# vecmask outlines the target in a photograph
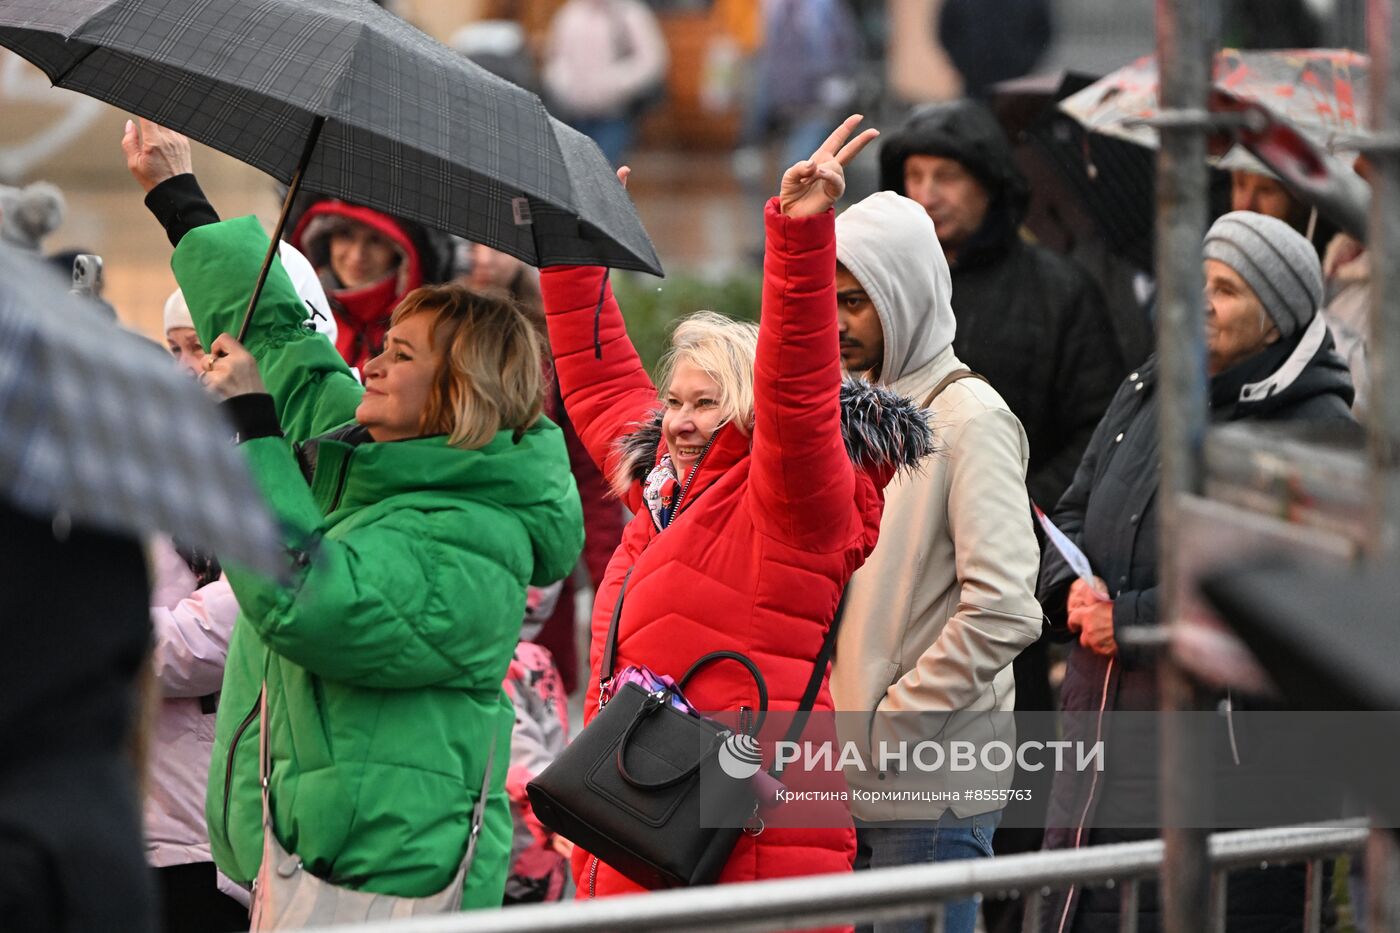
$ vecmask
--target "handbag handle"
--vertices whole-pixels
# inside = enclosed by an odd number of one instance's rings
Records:
[[[836,637],[847,603],[848,589],[843,589],[836,611],[826,633],[807,684],[791,724],[783,740],[790,743],[798,740],[809,718],[827,668],[834,654]],[[634,568],[629,569],[624,577],[611,620],[602,658],[599,680],[599,706],[603,706],[603,693],[614,671],[618,626],[627,587]],[[761,695],[766,700],[766,687],[760,679]],[[781,767],[777,766],[770,772],[776,778],[781,772]],[[682,679],[682,683],[695,671],[693,666]]]
[[[715,740],[710,746],[690,767],[670,778],[655,782],[648,782],[637,779],[628,770],[625,763],[626,751],[635,732],[643,722],[665,705],[666,700],[656,694],[648,694],[621,738],[616,755],[616,766],[619,774],[626,783],[640,790],[647,791],[663,790],[686,781],[696,773],[707,758],[711,757],[722,733],[716,733]]]
[[[683,692],[688,682],[702,669],[713,663],[724,660],[732,660],[745,666],[754,680],[758,690],[759,702],[756,720],[747,733],[754,736],[760,731],[768,711],[768,693],[765,680],[760,671],[751,659],[741,653],[727,650],[722,650],[709,653],[696,660],[677,682],[677,687]]]

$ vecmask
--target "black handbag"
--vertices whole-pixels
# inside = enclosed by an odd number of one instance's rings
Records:
[[[733,732],[720,723],[674,709],[667,689],[650,693],[631,682],[624,684],[556,760],[526,786],[533,810],[541,822],[643,887],[651,889],[711,884],[718,878],[742,832],[762,832],[753,780],[732,778],[720,767],[718,751]],[[745,665],[759,688],[759,711],[747,734],[756,737],[767,711],[767,687],[753,661],[738,652],[716,651],[698,658],[676,684],[680,691],[702,668],[726,659]],[[818,693],[830,657],[841,612],[838,607],[786,740],[793,741],[799,736]],[[600,686],[613,676],[618,626],[630,570],[612,615],[600,672]]]

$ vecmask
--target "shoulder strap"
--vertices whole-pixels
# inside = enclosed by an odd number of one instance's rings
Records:
[[[921,407],[928,408],[936,397],[940,395],[949,385],[966,378],[972,378],[985,382],[989,382],[985,377],[967,368],[963,368],[946,375],[934,388],[924,400]]]
[[[631,574],[635,568],[629,568],[621,585],[610,623],[602,655],[599,677],[600,701],[602,691],[614,673],[616,649],[620,616],[623,606],[626,591]]]
[[[836,638],[844,613],[847,601],[848,590],[843,590],[836,612],[825,636],[797,710],[789,727],[783,738],[785,743],[795,743],[799,738],[809,719],[828,666],[834,653]],[[779,777],[782,767],[776,764],[770,772],[774,777]]]
[[[805,727],[814,705],[827,669],[835,649],[835,642],[846,604],[847,592],[843,591],[834,616],[815,660],[813,669],[792,722],[784,738],[787,742],[795,742]],[[619,621],[627,587],[632,572],[630,568],[624,578],[612,616],[600,666],[599,681],[600,701],[602,692],[614,672],[616,647]]]
[[[498,734],[493,732],[487,758],[481,791],[473,809],[471,826],[466,851],[458,873],[459,879],[465,879],[475,858],[479,836],[484,819],[484,814],[489,794],[497,744]]]

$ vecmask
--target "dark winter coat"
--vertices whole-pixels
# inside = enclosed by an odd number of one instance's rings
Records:
[[[136,717],[137,676],[151,639],[146,566],[140,544],[135,539],[79,527],[56,532],[57,522],[32,517],[0,502],[0,540],[4,540],[5,572],[0,578],[6,645],[0,656],[0,898],[0,927],[8,933],[72,933],[92,931],[149,931],[158,928],[153,877],[144,860],[138,795],[129,744]]]
[[[881,187],[904,194],[903,167],[908,155],[923,154],[956,159],[977,178],[991,198],[986,218],[952,262],[952,304],[957,323],[954,352],[968,367],[987,378],[1021,421],[1029,439],[1031,456],[1027,484],[1035,500],[1049,511],[1068,485],[1085,447],[1126,368],[1099,291],[1086,272],[1070,260],[1021,239],[1018,232],[1029,197],[1028,185],[1015,166],[1010,146],[991,113],[979,104],[962,101],[919,108],[880,150]]]
[[[1114,632],[1158,624],[1158,534],[1156,503],[1159,475],[1157,371],[1155,356],[1124,381],[1093,437],[1071,485],[1052,516],[1056,525],[1081,547],[1112,595]],[[1309,328],[1212,378],[1209,389],[1210,419],[1215,423],[1243,420],[1351,423],[1352,386],[1345,363],[1335,352],[1320,316]],[[1116,736],[1106,735],[1106,768],[1095,782],[1067,772],[1055,776],[1045,848],[1068,848],[1154,836],[1149,832],[1112,829],[1155,808],[1158,735],[1144,731]],[[1151,657],[1120,645],[1118,655],[1108,658],[1074,644],[1060,697],[1065,712],[1145,711],[1158,709],[1157,672]],[[1272,933],[1294,929],[1300,922],[1302,906],[1301,870],[1232,874],[1229,907],[1232,933],[1251,930]],[[1045,913],[1049,931],[1118,930],[1118,892],[1071,889],[1070,910],[1066,911],[1063,890]],[[1068,590],[1075,576],[1057,550],[1048,546],[1043,553],[1039,596],[1052,625],[1064,627]],[[1065,717],[1065,740],[1093,742],[1102,716]],[[1141,905],[1143,933],[1158,929],[1155,892],[1145,892]],[[1271,392],[1256,388],[1268,382]]]
[[[913,405],[867,383],[842,390],[836,319],[834,214],[796,219],[778,213],[775,197],[767,206],[764,296],[754,373],[755,423],[746,432],[733,423],[719,426],[677,498],[669,525],[660,531],[643,499],[642,482],[664,453],[656,391],[628,339],[618,305],[604,288],[600,322],[594,330],[604,270],[584,267],[544,269],[542,283],[556,370],[568,412],[594,460],[611,477],[621,462],[628,478],[622,500],[635,512],[598,588],[592,621],[592,686],[585,695],[585,719],[595,715],[603,642],[626,573],[631,572],[619,624],[616,666],[642,665],[677,678],[700,656],[715,650],[739,651],[753,660],[766,680],[770,710],[795,710],[846,582],[874,547],[882,515],[882,490],[898,466],[918,462],[931,444],[926,423]],[[721,876],[720,883],[850,870],[856,848],[853,827],[814,821],[815,828],[770,827],[757,836],[742,835]],[[720,663],[699,674],[685,692],[695,708],[714,712],[758,707],[756,683],[740,665]],[[581,898],[635,892],[638,886],[578,848],[573,861]],[[853,407],[870,413],[878,429],[862,435],[843,417],[842,394],[857,395]],[[823,682],[814,708],[832,710],[831,695]]]

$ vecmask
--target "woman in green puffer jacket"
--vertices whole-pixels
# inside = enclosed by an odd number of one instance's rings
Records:
[[[233,339],[269,240],[253,217],[220,222],[189,173],[188,141],[146,122],[123,140],[130,167],[177,248],[172,263],[210,360],[201,381],[226,399],[254,474],[285,529],[287,580],[276,581],[230,566],[226,570],[242,611],[233,633],[218,714],[206,810],[214,858],[225,875],[247,884],[257,875],[262,852],[258,698],[266,682],[272,821],[280,843],[314,874],[348,888],[401,896],[423,897],[448,887],[460,866],[492,746],[495,756],[486,812],[463,899],[464,909],[500,905],[513,833],[505,786],[513,710],[501,686],[520,630],[527,584],[545,585],[568,574],[582,549],[582,517],[560,430],[542,416],[541,346],[528,321],[511,305],[452,286],[419,288],[396,309],[385,352],[366,365],[362,388],[326,338],[302,327],[306,310],[278,261],[272,267],[243,347]]]

